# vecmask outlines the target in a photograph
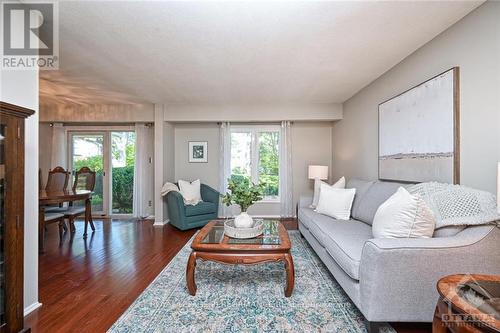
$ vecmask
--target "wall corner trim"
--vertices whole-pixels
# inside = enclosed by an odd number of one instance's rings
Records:
[[[42,306],[42,303],[38,302],[36,302],[32,304],[26,307],[25,306],[24,313],[23,313],[25,317],[32,312]]]

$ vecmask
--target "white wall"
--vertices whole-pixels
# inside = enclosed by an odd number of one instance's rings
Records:
[[[25,191],[24,215],[25,217],[24,240],[24,300],[25,314],[33,310],[40,305],[38,302],[38,71],[24,70],[19,70],[15,71],[0,71],[0,100],[34,110],[36,113],[27,119],[25,123]]]
[[[224,105],[170,104],[164,106],[164,117],[165,121],[178,122],[216,122],[220,121],[243,122],[273,122],[285,120],[296,121],[332,121],[342,119],[342,104],[332,104],[283,105]]]
[[[220,156],[219,137],[219,126],[215,123],[183,123],[174,125],[175,131],[175,175],[174,179],[194,180],[199,179],[203,182],[217,189],[219,185],[219,160]],[[295,206],[301,194],[312,194],[313,182],[307,179],[307,167],[311,164],[328,165],[331,170],[332,156],[332,122],[294,122],[291,127],[293,176],[294,187],[293,196]],[[208,141],[208,163],[188,163],[188,141]],[[280,215],[280,204],[262,203],[251,206],[249,213],[256,215]]]
[[[473,187],[494,192],[496,188],[496,164],[500,157],[500,2],[486,2],[486,3],[428,43],[345,102],[343,120],[335,123],[333,131],[333,172],[336,177],[343,175],[368,179],[377,179],[378,173],[378,104],[454,66],[460,66],[461,134],[461,183]]]

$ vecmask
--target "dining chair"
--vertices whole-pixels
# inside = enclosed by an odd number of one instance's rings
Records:
[[[49,171],[48,176],[47,182],[44,189],[48,192],[57,192],[65,190],[67,187],[70,173],[60,166],[58,166],[53,169]],[[61,213],[66,210],[66,207],[63,207],[63,203],[55,206],[50,205],[46,207],[47,212],[56,213]],[[41,184],[41,181],[38,182]]]
[[[96,180],[96,172],[87,167],[82,167],[81,169],[75,172],[75,177],[74,182],[72,188],[73,191],[82,190],[94,191]],[[65,218],[68,218],[69,225],[71,232],[74,232],[75,230],[74,222],[77,217],[86,214],[86,206],[74,206],[72,201],[70,203],[68,209],[65,213]],[[89,220],[85,219],[85,229],[84,234],[86,235],[87,231],[87,227],[89,222],[93,231],[96,229],[93,223],[91,211],[89,215]]]
[[[53,192],[62,191],[66,189],[68,184],[69,178],[70,173],[66,171],[63,167],[58,166],[51,170],[50,169],[45,190],[48,192]]]
[[[59,233],[59,238],[61,243],[63,238],[64,224],[64,214],[55,212],[46,212],[44,215],[44,224],[43,229],[47,225],[53,223],[58,223]]]

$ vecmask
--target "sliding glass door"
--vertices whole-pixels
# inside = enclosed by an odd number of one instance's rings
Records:
[[[69,131],[69,143],[70,169],[74,177],[74,173],[82,167],[86,166],[96,172],[96,184],[92,204],[92,210],[94,215],[133,215],[133,189],[135,158],[135,131]]]
[[[92,199],[92,212],[95,214],[103,214],[107,211],[105,189],[104,185],[105,173],[105,133],[70,133],[70,140],[71,162],[70,169],[72,172],[72,176],[71,187],[74,180],[75,172],[83,167],[87,167],[96,172],[96,182],[94,191],[94,195]],[[78,205],[83,203],[74,203]]]
[[[111,187],[112,191],[111,200],[112,214],[133,214],[133,188],[134,176],[135,154],[135,132],[122,131],[120,132],[111,132],[111,169],[112,167],[111,173],[112,177],[111,181],[112,185]]]

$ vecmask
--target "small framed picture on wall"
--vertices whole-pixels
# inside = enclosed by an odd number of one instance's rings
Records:
[[[189,158],[189,162],[192,163],[207,163],[208,161],[208,142],[206,141],[190,141],[188,142],[189,150],[188,148]]]

